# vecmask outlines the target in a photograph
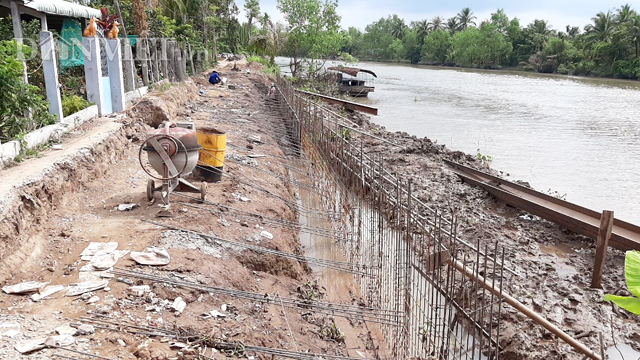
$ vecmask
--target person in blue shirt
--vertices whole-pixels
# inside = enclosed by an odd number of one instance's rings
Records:
[[[212,71],[214,72],[210,75],[209,82],[212,84],[217,84],[221,82],[221,79],[217,71]]]

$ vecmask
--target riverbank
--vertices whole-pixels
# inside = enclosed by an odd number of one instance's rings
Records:
[[[352,132],[355,143],[362,141],[364,152],[384,154],[385,168],[405,183],[411,180],[414,193],[421,202],[449,216],[456,214],[458,221],[458,233],[462,240],[474,244],[479,241],[481,248],[492,248],[496,242],[505,248],[505,266],[516,271],[518,276],[509,275],[504,290],[595,351],[599,353],[598,333],[603,332],[606,350],[616,344],[640,344],[637,318],[603,301],[604,293],[628,294],[623,275],[624,254],[610,248],[603,277],[603,290],[589,288],[595,254],[595,242],[562,228],[557,225],[498,201],[483,190],[464,183],[446,167],[442,160],[447,159],[499,176],[505,174],[490,167],[490,163],[459,151],[451,151],[444,145],[404,133],[387,131],[364,116],[358,116],[359,129],[380,139]],[[582,359],[580,355],[520,313],[510,309],[507,313],[508,320],[500,339],[500,344],[504,352],[500,357],[507,359]]]
[[[259,359],[271,358],[274,351],[304,352],[346,357],[375,357],[382,349],[373,345],[370,332],[362,323],[337,320],[322,310],[315,310],[313,303],[335,300],[348,305],[354,301],[348,290],[336,295],[325,289],[322,280],[310,273],[304,262],[295,261],[303,253],[297,225],[296,190],[289,180],[291,165],[270,130],[282,120],[265,109],[264,101],[270,81],[256,66],[237,63],[241,71],[231,71],[232,63],[218,69],[227,77],[227,86],[211,86],[204,75],[185,85],[173,85],[162,93],[151,94],[117,120],[100,119],[84,125],[62,142],[65,149],[78,139],[87,139],[88,144],[47,167],[41,174],[8,190],[16,195],[3,203],[3,216],[0,279],[2,287],[33,281],[47,284],[49,290],[63,289],[41,300],[26,294],[0,293],[0,359],[50,359],[58,356],[77,357],[89,354],[107,359],[143,360],[197,359],[200,352],[213,359],[243,356]],[[205,204],[196,194],[175,193],[171,195],[173,218],[157,218],[159,197],[150,203],[146,198],[147,176],[136,159],[148,124],[164,116],[171,120],[194,121],[197,127],[212,126],[227,133],[227,151],[222,182],[209,185]],[[86,271],[90,259],[98,257],[115,265],[116,274]],[[106,121],[118,128],[103,139],[93,136],[93,129]],[[33,160],[3,171],[2,176],[19,178],[25,168],[33,168]],[[131,255],[143,251],[145,258],[167,265],[143,265]],[[45,349],[19,354],[33,340],[37,350],[41,341],[47,341]],[[46,163],[58,154],[51,149],[35,160]],[[188,180],[199,185],[200,179],[189,176]],[[95,255],[92,247],[105,247]]]

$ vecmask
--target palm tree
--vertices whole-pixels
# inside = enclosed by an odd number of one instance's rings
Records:
[[[429,34],[430,28],[431,30],[430,23],[426,20],[422,20],[415,23],[415,27],[414,27],[419,38],[421,46],[424,42],[424,38]]]
[[[602,12],[598,13],[595,17],[592,18],[593,24],[588,24],[585,28],[588,37],[589,43],[596,41],[609,41],[614,31],[614,24],[613,17],[610,10],[606,14]]]
[[[580,28],[576,26],[572,26],[568,25],[566,27],[566,34],[568,39],[573,40],[575,39],[578,34],[579,36],[580,30]]]
[[[460,24],[458,23],[458,19],[454,17],[447,19],[446,29],[451,33],[449,34],[454,35],[459,29],[460,31]]]
[[[534,20],[534,22],[528,25],[526,29],[529,36],[528,42],[532,44],[536,52],[541,51],[543,47],[546,42],[555,32],[549,25],[547,21],[543,20]]]
[[[635,47],[635,53],[637,59],[640,55],[639,53],[640,41],[640,15],[634,15],[628,22],[628,31],[630,37],[634,43]]]
[[[256,50],[259,53],[269,56],[271,65],[275,63],[274,58],[285,45],[288,35],[284,25],[279,22],[274,24],[268,19],[263,19],[263,29],[264,34],[253,36],[249,41],[249,46]]]
[[[399,18],[397,15],[393,15],[391,19],[391,34],[396,38],[402,40],[404,33],[405,28],[407,27],[403,19]]]
[[[444,20],[441,16],[438,15],[431,19],[430,23],[429,23],[431,32],[432,31],[435,31],[446,28],[445,27]]]
[[[145,3],[143,0],[133,0],[132,3],[133,13],[134,29],[134,33],[145,38],[148,33],[149,28],[148,26],[147,17]]]
[[[475,26],[476,24],[474,20],[477,18],[473,16],[473,12],[469,9],[471,8],[466,7],[461,10],[461,12],[456,15],[456,19],[458,20],[460,29],[462,30],[466,30],[468,26],[472,25]]]
[[[617,24],[624,24],[632,20],[632,19],[636,14],[635,10],[632,9],[630,4],[625,4],[619,8],[616,15],[615,14],[615,19],[614,19]]]

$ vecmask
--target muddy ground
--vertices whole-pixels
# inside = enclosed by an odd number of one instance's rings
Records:
[[[353,357],[385,357],[384,349],[376,349],[371,338],[371,329],[361,322],[340,320],[300,308],[285,307],[281,299],[301,301],[327,300],[325,284],[298,261],[267,254],[261,249],[247,250],[245,244],[293,254],[303,254],[297,231],[280,223],[299,221],[295,211],[296,191],[289,181],[291,164],[269,131],[279,119],[266,111],[264,103],[270,81],[255,64],[240,66],[241,72],[230,71],[232,63],[219,69],[228,80],[226,86],[209,85],[204,75],[187,84],[175,85],[161,93],[152,93],[114,120],[123,124],[109,138],[55,164],[45,175],[14,188],[2,203],[3,220],[0,226],[0,286],[34,281],[66,286],[64,290],[36,302],[27,295],[0,293],[0,359],[85,358],[85,352],[111,359],[191,359],[206,347],[206,355],[216,359],[238,356],[259,359],[276,359],[273,355],[243,350],[244,345]],[[200,203],[200,193],[171,194],[173,218],[156,218],[161,209],[158,193],[152,203],[146,199],[147,177],[137,159],[148,125],[160,119],[194,121],[197,127],[214,127],[227,133],[227,157],[221,182],[209,184],[205,203]],[[142,252],[152,246],[165,249],[171,258],[168,266],[138,266],[128,253],[118,260],[114,267],[162,277],[153,281],[122,275],[96,274],[98,283],[108,280],[106,287],[77,296],[66,296],[67,289],[77,289],[87,261],[82,261],[80,255],[90,243],[117,243],[117,249]],[[14,349],[18,343],[49,337],[48,348],[22,355]],[[96,120],[75,130],[63,140],[66,147],[86,135],[105,120]],[[1,176],[14,177],[35,161],[43,162],[56,151],[52,150],[35,159],[2,171]],[[351,304],[358,290],[345,288],[330,297],[334,301]],[[223,294],[220,289],[259,295],[258,301]],[[219,242],[210,237],[170,230],[166,226],[178,227],[229,241]],[[66,331],[77,332],[72,338],[50,338]],[[201,179],[195,174],[186,178],[199,188]],[[212,346],[222,343],[234,345],[212,352]],[[180,305],[179,297],[187,305],[180,313],[171,307]],[[74,342],[64,350],[54,348],[68,340]],[[120,204],[137,204],[131,210],[119,210]],[[197,349],[173,342],[200,344]],[[176,281],[192,285],[187,288],[175,285]],[[81,323],[94,326],[75,330]],[[249,159],[248,154],[267,155]]]
[[[595,254],[595,240],[574,233],[555,224],[498,201],[482,189],[466,184],[443,163],[444,158],[502,177],[507,175],[490,167],[490,162],[457,151],[453,151],[426,138],[420,138],[399,132],[389,132],[365,116],[355,116],[360,130],[398,145],[392,147],[387,142],[354,132],[354,141],[363,141],[365,152],[384,153],[385,168],[405,182],[411,178],[413,193],[426,205],[444,212],[449,218],[453,215],[458,218],[460,238],[474,244],[479,238],[482,248],[487,244],[491,250],[496,242],[505,248],[506,266],[516,271],[520,276],[508,275],[506,291],[599,354],[600,348],[598,333],[603,332],[605,352],[616,343],[629,345],[640,351],[640,318],[604,301],[604,294],[630,295],[624,282],[624,253],[610,247],[602,280],[603,289],[590,289],[592,270]],[[579,359],[584,358],[543,328],[508,306],[504,320],[505,330],[501,335],[500,343],[504,350],[501,359]]]
[[[114,359],[162,359],[193,358],[193,350],[177,348],[168,334],[180,333],[182,342],[199,342],[214,359],[227,358],[219,351],[212,354],[210,345],[221,342],[357,357],[388,358],[383,344],[372,345],[377,331],[360,322],[309,314],[303,310],[284,307],[277,297],[303,299],[324,293],[323,298],[352,304],[358,296],[354,284],[337,290],[296,261],[247,250],[239,245],[167,229],[148,220],[232,241],[302,255],[298,233],[282,223],[299,221],[293,205],[298,191],[289,181],[292,168],[299,165],[287,160],[272,131],[280,120],[264,106],[270,81],[253,63],[237,72],[221,69],[229,84],[211,87],[204,76],[187,85],[175,85],[161,93],[154,93],[134,105],[123,117],[111,120],[123,124],[108,139],[58,163],[40,179],[26,182],[1,201],[0,286],[11,285],[30,280],[66,286],[79,282],[80,269],[88,263],[79,257],[90,242],[116,242],[119,250],[143,251],[151,245],[166,249],[171,258],[169,265],[152,267],[136,265],[128,253],[117,262],[116,269],[138,270],[164,279],[151,281],[116,274],[104,288],[79,296],[65,296],[66,290],[34,303],[27,295],[0,294],[0,359],[84,358],[82,354],[49,348],[21,356],[13,347],[26,340],[55,335],[55,328],[83,323],[94,325],[94,333],[74,336],[73,350]],[[594,350],[599,349],[598,333],[603,331],[607,348],[613,345],[612,332],[617,342],[639,347],[640,331],[637,318],[602,301],[604,293],[627,294],[623,274],[623,253],[610,249],[601,290],[589,289],[595,242],[495,200],[484,191],[465,184],[442,164],[444,158],[497,174],[488,163],[407,134],[387,132],[363,116],[355,116],[361,130],[397,144],[395,148],[372,137],[353,134],[356,140],[362,139],[367,151],[386,153],[385,167],[405,181],[411,176],[416,194],[427,205],[457,215],[461,239],[491,245],[497,241],[506,248],[507,265],[521,275],[509,277],[506,291]],[[152,203],[145,198],[148,177],[138,163],[138,151],[148,124],[163,119],[189,121],[227,131],[227,156],[222,183],[209,185],[206,204],[198,201],[199,194],[175,194],[171,196],[174,218],[157,218],[159,197]],[[501,338],[504,359],[579,359],[583,358],[542,328],[507,306]],[[96,120],[73,131],[63,142],[71,145],[89,134],[105,120]],[[214,293],[215,287],[264,295],[270,302],[255,301]],[[47,159],[48,152],[43,157],[3,171],[0,177],[20,177],[20,168]],[[187,303],[181,314],[171,307],[178,297]],[[331,331],[334,322],[345,335],[345,343]],[[118,211],[119,204],[139,204],[129,211]],[[273,359],[269,354],[247,352],[257,359]],[[131,286],[149,285],[149,291],[133,292]],[[227,316],[202,316],[214,310]],[[190,288],[175,286],[177,282],[197,285]],[[155,336],[159,329],[169,329],[165,336]],[[241,349],[227,349],[231,353],[242,356]],[[197,175],[187,178],[199,187]],[[268,155],[249,159],[249,154]],[[249,140],[257,134],[261,142]],[[327,287],[338,293],[327,294]]]

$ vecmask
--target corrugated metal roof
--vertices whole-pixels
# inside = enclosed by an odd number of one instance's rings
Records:
[[[34,0],[29,2],[25,2],[24,6],[28,7],[43,13],[63,16],[81,18],[90,18],[92,17],[101,18],[101,14],[100,10],[62,0]]]

